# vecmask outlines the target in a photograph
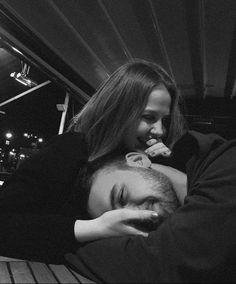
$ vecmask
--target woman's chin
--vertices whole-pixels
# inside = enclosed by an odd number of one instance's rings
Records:
[[[147,147],[146,143],[139,141],[138,142],[135,147],[135,150],[138,151],[144,152],[147,148]]]

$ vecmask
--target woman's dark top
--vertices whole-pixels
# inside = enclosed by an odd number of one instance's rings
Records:
[[[0,255],[22,258],[27,258],[44,261],[59,262],[63,261],[64,252],[71,251],[76,243],[74,235],[74,224],[76,219],[80,217],[79,207],[74,199],[74,184],[79,170],[87,161],[87,153],[86,144],[82,135],[78,133],[68,133],[55,137],[51,144],[46,147],[39,153],[24,162],[12,175],[10,179],[6,181],[0,190]]]

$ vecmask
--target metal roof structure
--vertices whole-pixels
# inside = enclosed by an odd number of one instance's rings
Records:
[[[234,111],[236,92],[236,0],[42,0],[38,1],[24,0],[0,0],[0,34],[1,40],[0,57],[7,50],[13,53],[18,50],[18,57],[32,65],[32,77],[34,66],[45,72],[40,74],[35,73],[35,79],[41,84],[49,79],[58,83],[79,102],[83,104],[87,101],[97,87],[118,67],[132,58],[141,58],[159,63],[173,76],[186,99],[189,103],[190,114],[201,114],[201,110],[197,110],[196,100],[199,106],[207,105],[206,100],[211,99],[206,111],[210,109],[213,115],[231,115]],[[9,79],[0,69],[0,104],[19,93],[19,88],[16,92]],[[1,61],[6,66],[14,66],[15,61],[10,57]],[[223,111],[216,111],[221,107]],[[216,112],[212,111],[215,106]]]

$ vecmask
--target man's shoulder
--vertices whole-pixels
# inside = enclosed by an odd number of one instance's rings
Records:
[[[188,151],[190,155],[195,154],[201,155],[199,156],[205,155],[210,151],[217,148],[226,142],[228,141],[216,133],[211,133],[205,134],[192,130],[190,130],[187,132],[178,140],[173,149],[176,153],[184,151],[185,153],[188,149]]]
[[[227,141],[219,135],[214,133],[204,134],[193,130],[189,130],[176,142],[173,148],[172,154],[172,158],[173,166],[178,168],[182,170],[182,171],[186,171],[186,166],[188,162],[193,156],[199,159],[205,158],[207,156]]]

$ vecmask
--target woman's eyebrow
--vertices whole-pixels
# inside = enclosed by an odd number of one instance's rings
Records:
[[[143,113],[154,114],[154,115],[158,114],[162,114],[166,116],[169,116],[170,115],[170,111],[168,109],[166,112],[160,111],[158,109],[158,111],[150,109],[144,109]]]

